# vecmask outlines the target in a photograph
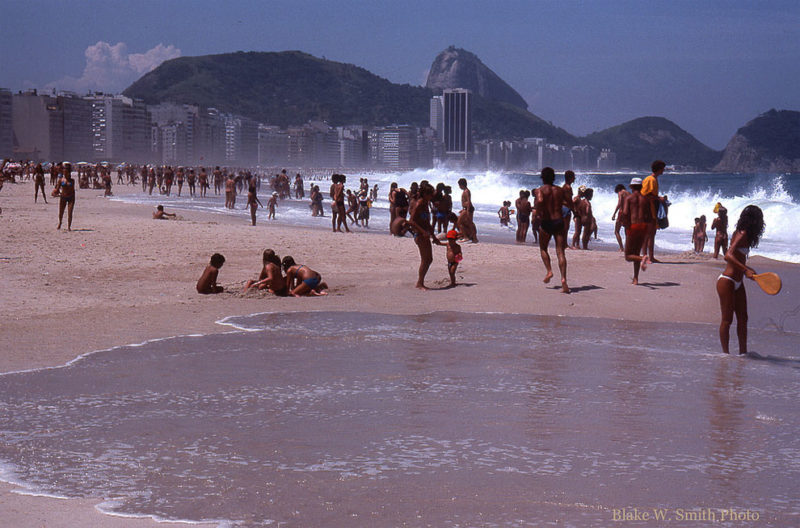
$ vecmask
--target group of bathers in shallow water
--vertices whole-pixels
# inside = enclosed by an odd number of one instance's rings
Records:
[[[327,295],[328,286],[323,280],[319,273],[305,265],[298,265],[291,256],[286,256],[282,259],[271,249],[265,249],[262,256],[262,267],[257,280],[248,280],[244,288],[245,292],[252,288],[259,290],[264,290],[279,296],[320,296]],[[197,283],[196,290],[202,294],[209,294],[220,293],[224,290],[222,286],[217,285],[217,279],[219,270],[225,262],[225,257],[216,252]]]

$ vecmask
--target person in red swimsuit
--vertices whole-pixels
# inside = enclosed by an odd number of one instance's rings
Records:
[[[648,255],[640,255],[643,246],[648,237],[652,220],[650,201],[647,197],[641,194],[642,184],[641,178],[633,178],[630,183],[631,193],[626,197],[621,215],[624,221],[629,223],[625,227],[626,238],[625,245],[625,260],[633,263],[634,274],[632,284],[638,285],[639,269],[646,270],[650,261]]]

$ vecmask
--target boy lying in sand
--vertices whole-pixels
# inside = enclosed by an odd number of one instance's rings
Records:
[[[163,205],[157,205],[157,211],[153,213],[153,219],[163,219],[165,220],[171,218],[176,218],[177,214],[169,213],[165,212]]]

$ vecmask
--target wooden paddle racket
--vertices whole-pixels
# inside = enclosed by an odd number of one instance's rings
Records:
[[[780,292],[782,285],[779,275],[773,272],[765,272],[753,276],[753,278],[764,292],[770,295],[775,295]]]

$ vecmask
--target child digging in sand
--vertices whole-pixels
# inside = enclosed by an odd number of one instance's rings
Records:
[[[328,285],[324,282],[322,282],[320,274],[304,265],[297,265],[291,256],[285,256],[282,261],[282,265],[286,274],[286,278],[287,288],[290,294],[295,297],[308,296],[322,296],[327,294]]]
[[[223,292],[223,287],[217,285],[217,278],[219,270],[223,265],[225,261],[224,256],[218,253],[211,255],[210,264],[206,267],[196,285],[197,292],[201,294],[214,294]]]
[[[455,274],[459,264],[463,259],[461,248],[457,241],[459,236],[458,232],[454,230],[449,230],[446,235],[447,245],[447,251],[446,255],[448,271],[450,278],[450,287],[456,287],[456,282]]]
[[[163,205],[157,205],[157,211],[153,213],[153,219],[161,219],[166,220],[171,218],[174,219],[178,216],[173,213],[169,213],[165,212]]]

